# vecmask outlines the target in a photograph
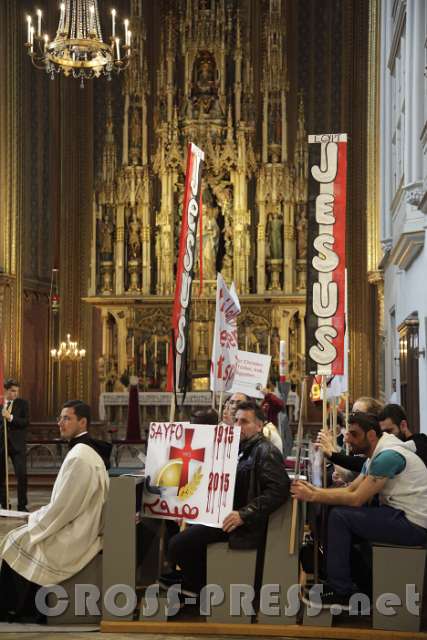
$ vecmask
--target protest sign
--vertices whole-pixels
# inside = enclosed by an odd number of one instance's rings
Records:
[[[232,386],[231,393],[243,393],[254,398],[265,398],[260,390],[266,387],[271,363],[271,356],[267,355],[238,350],[237,359],[237,367]]]
[[[145,475],[145,484],[143,498],[143,516],[170,519],[182,519],[193,524],[203,524],[215,527],[222,527],[223,519],[232,511],[240,434],[240,428],[223,424],[215,425],[191,425],[187,423],[169,423],[151,422],[149,431]]]

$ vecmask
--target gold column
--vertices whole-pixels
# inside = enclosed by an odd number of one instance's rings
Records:
[[[371,133],[367,125],[368,88],[366,78],[368,63],[368,36],[366,28],[369,14],[369,0],[361,0],[357,3],[343,4],[343,50],[347,53],[343,57],[342,111],[342,131],[351,133],[351,143],[348,148],[348,204],[347,261],[349,276],[349,318],[350,332],[349,349],[350,395],[354,398],[363,395],[375,395],[374,351],[375,345],[374,306],[371,286],[368,280],[368,244],[367,205],[368,199],[366,178],[367,172],[367,155],[368,141]]]
[[[18,2],[1,2],[0,7],[0,54],[2,62],[0,66],[0,248],[0,280],[0,315],[4,353],[5,374],[20,377],[22,365],[22,305],[23,283],[22,256],[23,234],[23,176],[24,172],[23,157],[24,133],[23,84],[23,59],[25,55],[22,33],[22,13]]]

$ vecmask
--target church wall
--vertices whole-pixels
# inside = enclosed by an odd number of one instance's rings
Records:
[[[401,1],[395,3],[381,2],[381,239],[383,252],[382,265],[384,269],[385,347],[386,397],[406,405],[401,386],[405,373],[402,369],[407,361],[414,374],[405,391],[407,402],[406,409],[420,424],[409,422],[409,427],[427,432],[427,399],[425,391],[427,380],[427,361],[425,351],[427,347],[427,296],[425,286],[425,275],[427,271],[427,250],[425,242],[427,203],[426,151],[427,111],[425,66],[426,54],[426,6],[422,0],[415,0],[409,4]],[[418,337],[417,346],[404,352],[399,341],[406,326],[411,328]],[[396,379],[396,394],[393,388],[393,379]]]

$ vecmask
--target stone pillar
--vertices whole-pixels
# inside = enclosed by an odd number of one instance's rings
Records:
[[[268,92],[264,92],[263,97],[263,109],[262,132],[262,163],[265,164],[268,162]]]
[[[257,294],[264,294],[266,287],[265,258],[266,228],[265,201],[258,201],[259,221],[257,232]]]
[[[128,332],[127,325],[128,317],[129,313],[127,308],[121,308],[111,312],[115,319],[117,326],[117,370],[119,378],[128,365],[127,350],[126,351],[127,343],[127,336]]]
[[[122,164],[127,166],[128,162],[128,125],[129,117],[128,119],[129,111],[129,93],[126,91],[124,104],[123,123],[123,139],[122,160]]]
[[[122,295],[124,292],[124,261],[125,239],[124,205],[117,206],[116,221],[116,230],[115,253],[115,291],[116,295]]]
[[[284,253],[283,270],[284,292],[289,294],[295,291],[295,236],[293,220],[293,204],[288,202],[284,206],[283,226],[284,242]]]
[[[287,131],[286,108],[286,93],[284,89],[281,92],[281,144],[282,142],[281,149],[281,162],[286,164],[288,155],[287,146]]]

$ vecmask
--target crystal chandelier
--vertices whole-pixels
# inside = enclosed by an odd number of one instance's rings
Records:
[[[67,342],[61,342],[58,349],[51,349],[51,356],[54,360],[62,362],[71,361],[79,361],[83,359],[86,354],[86,350],[79,347],[77,342],[71,341],[71,337],[70,334],[67,334]]]
[[[120,72],[128,66],[131,53],[131,33],[128,20],[124,21],[125,32],[123,43],[116,35],[116,9],[111,9],[112,27],[112,33],[109,44],[103,42],[98,11],[97,0],[67,0],[60,5],[60,18],[55,38],[52,42],[46,33],[42,34],[42,13],[40,9],[36,10],[36,22],[34,26],[31,16],[27,15],[27,41],[25,45],[35,67],[39,69],[45,69],[52,79],[61,72],[65,75],[80,79],[82,87],[85,80],[105,74],[110,80],[112,71]]]

